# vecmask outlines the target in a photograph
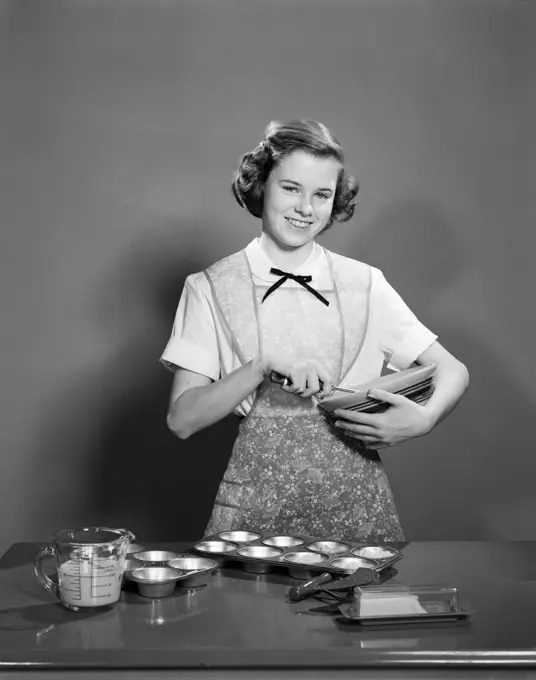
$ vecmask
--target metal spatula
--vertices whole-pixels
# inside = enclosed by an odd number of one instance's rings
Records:
[[[320,589],[339,590],[346,589],[362,585],[369,585],[379,581],[383,572],[389,568],[403,557],[401,552],[374,568],[369,568],[361,567],[346,577],[334,580],[332,580],[332,575],[327,572],[325,572],[299,585],[291,587],[288,592],[289,598],[295,601],[302,600]],[[326,588],[324,584],[329,584]]]

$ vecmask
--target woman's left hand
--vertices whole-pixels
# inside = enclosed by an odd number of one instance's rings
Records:
[[[337,409],[333,414],[338,417],[334,425],[344,430],[346,434],[363,442],[367,449],[377,449],[390,447],[408,440],[428,433],[433,427],[433,422],[425,407],[418,404],[403,396],[377,389],[369,391],[369,396],[390,404],[388,410],[379,414],[369,414],[343,409]]]

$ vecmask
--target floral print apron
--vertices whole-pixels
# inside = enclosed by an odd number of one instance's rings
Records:
[[[361,443],[335,428],[313,399],[289,394],[267,379],[259,386],[252,410],[241,421],[228,466],[219,487],[211,517],[205,531],[206,536],[226,530],[246,529],[254,531],[305,535],[334,540],[355,540],[379,543],[404,540],[392,493],[378,452],[366,450]],[[331,303],[327,307],[304,288],[283,285],[262,302],[268,286],[254,284],[246,253],[242,251],[220,261],[205,271],[217,307],[243,364],[262,353],[278,355],[294,361],[313,359],[321,362],[340,383],[358,356],[366,335],[369,315],[370,269],[365,265],[325,250],[333,284],[331,290],[318,290]]]

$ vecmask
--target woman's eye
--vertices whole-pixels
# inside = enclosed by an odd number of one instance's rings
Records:
[[[329,196],[327,194],[321,193],[320,192],[316,194],[322,199],[324,200],[328,200]]]
[[[291,186],[284,186],[283,189],[290,192],[297,191],[297,187]]]

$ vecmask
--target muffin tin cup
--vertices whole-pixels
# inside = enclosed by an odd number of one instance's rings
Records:
[[[330,566],[340,570],[341,571],[346,574],[351,574],[359,568],[377,569],[381,564],[377,561],[364,559],[364,558],[353,556],[346,556],[342,557],[331,558],[329,561]]]
[[[179,553],[163,550],[146,550],[144,551],[136,552],[129,555],[129,559],[133,561],[133,563],[138,565],[139,567],[144,566],[148,567],[152,566],[157,567],[164,567],[172,560],[180,556]]]
[[[252,531],[248,534],[259,534],[259,538],[247,544],[220,540],[222,536],[229,536],[233,532],[222,532],[213,536],[207,536],[193,546],[192,551],[215,560],[221,564],[238,563],[244,571],[255,574],[265,574],[275,569],[285,569],[291,578],[302,579],[311,578],[326,571],[334,576],[341,576],[351,573],[361,566],[381,570],[383,564],[387,568],[390,562],[403,557],[401,552],[387,546],[370,545],[355,541],[337,541],[326,538],[317,538],[283,533],[279,534]],[[384,559],[365,559],[354,553],[365,548],[375,549],[384,548],[389,557]],[[289,561],[288,554],[297,552],[303,554],[302,563]],[[261,547],[278,549],[279,554],[259,551]],[[238,538],[251,538],[251,536],[241,536],[238,531]],[[341,557],[352,561],[340,562]],[[312,555],[319,555],[318,559],[311,558]]]
[[[397,555],[399,551],[385,546],[363,546],[361,547],[352,549],[350,552],[355,556],[366,559],[377,560],[381,561],[390,559]]]
[[[152,566],[148,566],[135,569],[128,574],[128,578],[137,584],[139,595],[146,598],[158,599],[172,595],[175,589],[177,580],[182,575],[179,571],[170,567]]]
[[[177,570],[182,574],[181,578],[177,581],[177,586],[185,588],[198,588],[207,585],[218,567],[217,561],[209,558],[193,556],[183,556],[170,561],[169,566]]]
[[[223,541],[238,544],[248,544],[256,541],[261,538],[261,534],[256,532],[244,531],[225,531],[218,534],[218,538]]]
[[[318,541],[307,544],[307,550],[328,555],[332,557],[350,552],[350,546],[349,544],[336,541]]]
[[[218,562],[220,566],[228,562],[231,558],[229,555],[239,549],[239,544],[234,543],[217,539],[212,539],[210,540],[202,540],[194,545],[194,550]]]
[[[259,574],[267,573],[273,570],[273,565],[266,561],[268,559],[278,559],[283,553],[282,549],[270,546],[262,545],[250,546],[239,549],[236,553],[241,557],[246,557],[256,561],[250,561],[244,562],[243,566],[244,570],[250,573]]]
[[[315,576],[319,573],[316,569],[312,569],[311,566],[313,567],[326,564],[328,560],[328,555],[316,552],[297,551],[287,553],[282,556],[281,561],[285,563],[288,569],[289,574],[292,578],[299,579],[307,579]]]
[[[270,536],[261,540],[262,544],[274,547],[281,548],[284,550],[293,550],[305,543],[305,539],[292,535],[287,535],[283,534],[279,535]]]
[[[314,571],[310,569],[296,566],[288,566],[288,573],[291,578],[299,580],[304,580],[312,578],[319,575],[319,571]]]
[[[171,596],[175,590],[175,582],[170,583],[156,584],[146,584],[138,583],[138,592],[141,597],[154,599],[158,599]]]
[[[269,563],[258,561],[260,562],[243,562],[243,571],[254,574],[264,574],[272,572],[275,567]]]

